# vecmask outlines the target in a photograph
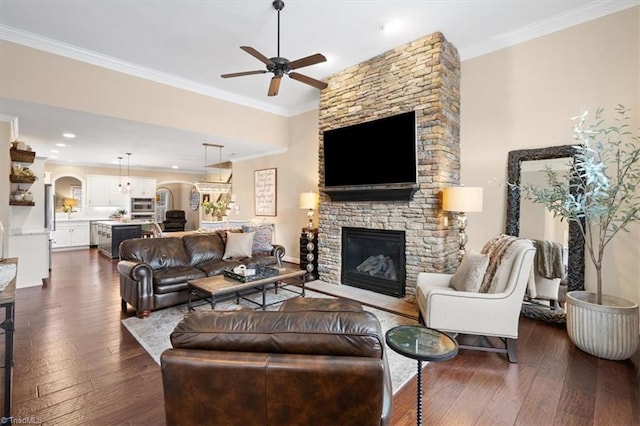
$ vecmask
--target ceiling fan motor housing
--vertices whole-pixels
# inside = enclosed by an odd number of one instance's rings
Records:
[[[288,73],[290,70],[290,65],[289,67],[290,62],[288,59],[281,57],[273,57],[269,58],[274,64],[267,64],[267,70],[271,72],[275,72],[279,71],[283,73]]]

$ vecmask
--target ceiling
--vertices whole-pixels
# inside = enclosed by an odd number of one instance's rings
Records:
[[[319,90],[284,77],[277,97],[266,97],[271,73],[227,79],[220,78],[220,74],[263,69],[263,64],[239,48],[244,45],[253,47],[268,57],[277,56],[277,14],[269,0],[172,0],[140,1],[96,0],[0,0],[0,38],[200,93],[286,116],[318,108]],[[527,1],[441,1],[287,0],[281,13],[280,56],[293,60],[316,53],[325,54],[327,62],[296,70],[320,81],[341,70],[420,37],[439,31],[458,49],[462,61],[639,4],[640,1],[533,0]],[[131,168],[167,169],[174,164],[180,171],[203,172],[203,142],[223,143],[222,161],[234,161],[277,153],[258,141],[223,141],[217,135],[191,132],[0,98],[0,113],[19,117],[19,138],[30,144],[37,153],[54,161],[88,165],[111,165],[127,152],[131,152]],[[55,148],[63,132],[74,132],[78,137],[67,142],[67,148]],[[208,155],[217,162],[220,153],[208,151]]]

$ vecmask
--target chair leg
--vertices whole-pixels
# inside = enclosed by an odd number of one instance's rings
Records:
[[[507,338],[506,337],[505,342],[507,353],[508,361],[512,363],[517,363],[517,339]]]

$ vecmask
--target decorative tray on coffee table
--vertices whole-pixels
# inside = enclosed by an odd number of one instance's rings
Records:
[[[246,275],[238,274],[234,272],[230,269],[224,269],[223,274],[227,277],[245,283],[275,276],[279,275],[279,271],[276,269],[261,265],[257,265],[255,268],[255,273],[252,275]],[[255,267],[247,268],[248,269],[252,269]]]

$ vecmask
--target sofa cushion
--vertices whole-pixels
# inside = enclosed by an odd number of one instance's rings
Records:
[[[154,271],[168,268],[181,267],[187,267],[191,266],[188,254],[184,247],[182,237],[164,237],[162,238],[144,238],[124,240],[120,246],[120,259],[141,262],[149,264]]]
[[[275,256],[262,252],[259,254],[254,253],[251,257],[242,259],[239,261],[247,266],[255,266],[260,265],[265,266],[277,264],[277,260]]]
[[[252,256],[252,248],[254,233],[255,232],[239,233],[228,232],[223,259],[238,258],[247,258]]]
[[[252,252],[269,252],[273,250],[273,245],[272,247],[274,235],[275,225],[271,223],[269,224],[264,224],[256,226],[242,226],[242,230],[246,233],[250,232],[254,232],[253,242],[252,247]]]
[[[218,260],[221,260],[225,251],[225,245],[219,233],[214,232],[202,234],[198,233],[183,236],[183,244],[191,260],[191,265],[201,269],[199,265],[206,262]]]
[[[182,348],[242,352],[357,356],[383,359],[384,351],[384,339],[379,320],[371,312],[308,312],[254,311],[202,311],[189,314],[177,325],[171,335],[171,341],[174,348]]]
[[[176,267],[163,269],[154,271],[153,277],[154,287],[158,289],[163,286],[185,283],[189,280],[192,280],[206,277],[206,274],[202,270],[188,266],[184,267]]]
[[[216,259],[218,260],[211,260],[197,265],[198,269],[200,269],[205,272],[207,276],[213,276],[223,274],[224,269],[228,270],[232,269],[242,264],[242,262],[237,260],[227,259],[229,260]]]

